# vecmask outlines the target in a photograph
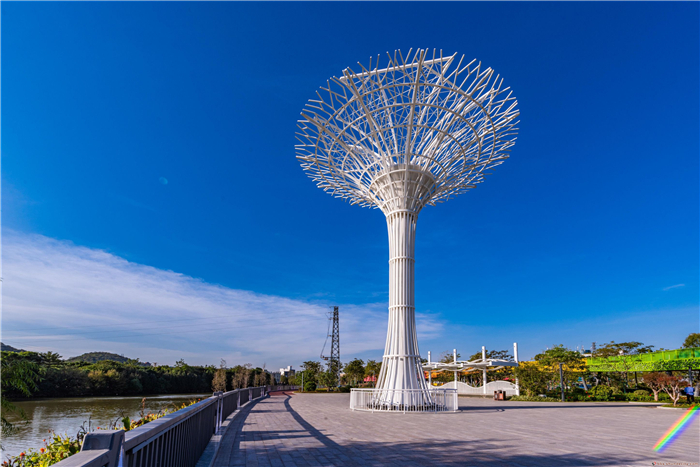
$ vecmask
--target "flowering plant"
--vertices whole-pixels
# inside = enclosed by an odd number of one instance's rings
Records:
[[[49,467],[80,451],[84,437],[90,431],[83,425],[74,438],[66,434],[61,435],[49,430],[49,439],[43,439],[44,446],[38,449],[31,448],[15,456],[7,458],[0,466],[5,467]],[[118,426],[116,421],[105,427],[99,427],[95,429],[113,429],[130,430],[199,402],[202,399],[191,400],[178,406],[174,405],[170,408],[166,408],[157,412],[145,412],[145,397],[141,403],[140,419],[132,420],[127,416],[121,419],[122,425]]]
[[[84,437],[87,432],[81,427],[75,438],[65,435],[61,435],[49,430],[49,439],[43,439],[44,446],[37,450],[32,448],[21,453],[17,456],[11,457],[2,463],[2,467],[47,467],[57,463],[66,458],[80,451],[81,444]]]

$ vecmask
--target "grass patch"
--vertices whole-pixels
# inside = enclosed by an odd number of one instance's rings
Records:
[[[513,396],[507,399],[511,401],[521,401],[544,402],[561,402],[561,399],[558,399],[550,397],[541,397],[537,396],[531,397],[523,395],[518,396]]]
[[[696,403],[680,403],[680,402],[675,406],[671,403],[662,405],[662,407],[681,408],[690,408],[698,404]]]

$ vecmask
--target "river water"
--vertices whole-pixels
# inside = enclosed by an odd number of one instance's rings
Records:
[[[59,434],[67,434],[74,437],[82,425],[93,430],[98,426],[104,427],[116,421],[121,424],[120,420],[125,416],[135,419],[139,418],[143,397],[90,397],[49,399],[14,402],[26,412],[28,422],[22,421],[12,414],[5,415],[17,428],[15,433],[2,439],[1,461],[9,455],[16,455],[30,448],[38,449],[43,446],[43,440],[49,438],[49,429]],[[187,394],[147,396],[145,402],[146,412],[154,412],[195,399],[211,397],[207,394]]]

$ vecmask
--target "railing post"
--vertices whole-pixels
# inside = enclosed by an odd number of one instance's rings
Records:
[[[219,393],[220,392],[216,391],[213,393],[213,397],[216,397],[216,403],[215,424],[215,431],[214,429],[215,434],[218,433],[219,427],[220,427],[219,423],[220,403]]]
[[[93,432],[86,434],[80,451],[103,450],[109,450],[107,467],[117,467],[124,442],[124,437],[125,431],[121,430],[100,430],[97,432]]]
[[[220,391],[218,394],[217,401],[217,408],[218,412],[217,417],[217,423],[216,432],[218,433],[222,425],[223,419],[224,400],[223,395],[224,393]]]

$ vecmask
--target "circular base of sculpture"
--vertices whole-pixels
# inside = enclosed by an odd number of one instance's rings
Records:
[[[458,408],[457,390],[453,389],[436,389],[432,388],[426,391],[409,389],[393,389],[369,388],[367,389],[351,389],[350,409],[354,411],[409,413],[424,413],[455,412]]]

